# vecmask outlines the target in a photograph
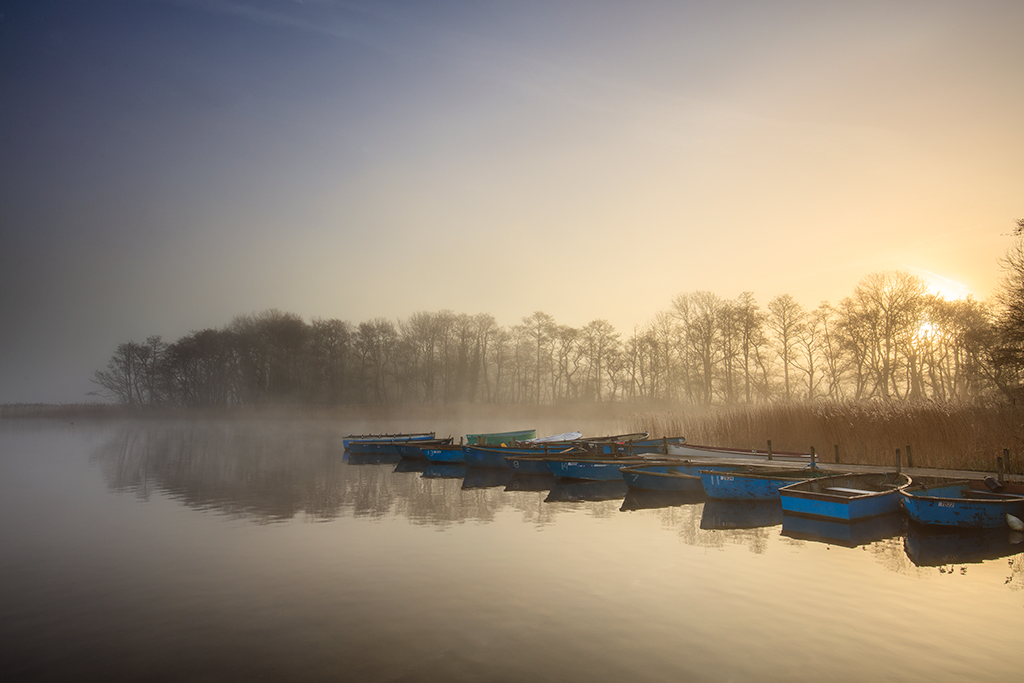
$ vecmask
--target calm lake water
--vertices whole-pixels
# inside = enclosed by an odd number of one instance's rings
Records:
[[[86,424],[9,420],[0,422],[0,680],[335,681],[1021,681],[1024,620],[1024,546],[1004,531],[983,536],[923,534],[896,518],[857,528],[819,528],[783,517],[778,509],[626,496],[620,487],[575,487],[484,472],[434,471],[397,463],[357,463],[343,456],[341,438],[348,430],[315,422],[129,422]]]

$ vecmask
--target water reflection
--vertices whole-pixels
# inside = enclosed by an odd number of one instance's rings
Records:
[[[557,478],[551,474],[525,474],[515,473],[506,485],[506,490],[511,492],[516,491],[548,491],[556,484]]]
[[[783,510],[778,500],[763,501],[727,500],[711,499],[705,504],[701,521],[701,529],[747,529],[780,525],[783,521]]]
[[[570,502],[603,501],[624,498],[628,488],[623,480],[613,481],[579,481],[558,479],[551,489],[544,502]]]
[[[935,531],[911,525],[907,530],[899,514],[848,524],[784,515],[776,501],[765,503],[708,500],[702,493],[630,492],[623,482],[578,482],[559,480],[549,475],[521,475],[509,470],[470,468],[460,464],[434,464],[387,455],[352,456],[343,460],[341,440],[345,430],[303,425],[268,427],[253,422],[212,422],[129,423],[120,427],[90,455],[110,489],[149,500],[156,491],[194,509],[270,523],[304,517],[317,521],[349,515],[374,518],[403,517],[414,523],[442,528],[467,520],[491,522],[501,510],[518,510],[527,524],[548,525],[560,514],[586,503],[589,515],[608,518],[618,512],[635,512],[655,517],[686,544],[715,548],[743,544],[755,553],[764,552],[771,538],[784,538],[854,547],[870,547],[894,571],[906,571],[908,557],[917,567],[984,561],[1018,555],[1024,548],[1024,536],[999,529],[987,532]]]
[[[425,472],[429,464],[428,460],[401,458],[401,456],[394,456],[400,458],[392,471],[396,473],[421,473]]]
[[[115,491],[130,491],[145,500],[157,489],[191,507],[218,511],[235,516],[249,516],[266,521],[290,519],[299,514],[321,517],[336,517],[340,504],[337,494],[345,465],[341,460],[343,450],[340,437],[332,432],[302,429],[300,439],[295,429],[261,430],[246,422],[228,423],[212,422],[191,424],[129,424],[92,453],[92,460],[98,463],[109,486]]]
[[[426,478],[463,479],[467,471],[467,465],[460,463],[429,463],[423,471],[422,476]]]
[[[469,467],[464,478],[462,488],[468,489],[506,487],[513,477],[515,473],[510,469],[484,468],[478,467]]]
[[[909,523],[904,541],[904,547],[907,555],[916,566],[923,567],[940,566],[950,564],[976,563],[1008,556],[1024,552],[1024,533],[1013,531],[1005,528],[985,529],[947,529],[926,527],[913,523]]]
[[[703,503],[708,500],[703,491],[664,491],[631,489],[626,492],[620,511],[630,511],[646,509],[653,509]]]
[[[782,535],[797,539],[814,541],[847,547],[855,547],[894,537],[900,535],[903,529],[903,516],[898,512],[849,523],[785,514],[782,521]]]
[[[351,454],[346,451],[343,457],[350,465],[371,465],[390,464],[395,465],[402,461],[402,457],[398,454],[380,453],[356,454]]]

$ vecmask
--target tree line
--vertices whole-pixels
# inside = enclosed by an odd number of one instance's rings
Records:
[[[951,301],[929,293],[924,279],[903,271],[869,274],[836,307],[826,302],[808,310],[788,294],[775,297],[762,309],[750,291],[730,300],[703,290],[678,295],[652,321],[624,336],[603,318],[578,327],[561,324],[540,310],[505,328],[489,314],[466,315],[447,310],[417,313],[397,322],[379,317],[356,325],[341,320],[316,318],[307,323],[298,315],[274,310],[236,317],[223,328],[195,331],[170,344],[153,335],[143,343],[120,343],[105,369],[94,373],[99,392],[128,406],[216,406],[281,403],[316,405],[434,403],[548,404],[617,401],[653,401],[704,407],[827,398],[833,400],[891,399],[961,401],[997,396],[1015,400],[1020,393],[1024,361],[1024,219],[1016,224],[1016,244],[1002,261],[1005,276],[1001,291],[991,304],[969,298]]]

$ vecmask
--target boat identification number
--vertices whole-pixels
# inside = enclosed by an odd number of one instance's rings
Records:
[[[950,508],[954,507],[954,503],[950,502],[938,502],[938,507],[943,507]]]

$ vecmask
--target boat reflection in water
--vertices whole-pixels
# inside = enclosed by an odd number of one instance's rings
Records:
[[[545,474],[523,474],[516,471],[506,485],[506,491],[546,491],[551,489],[557,481],[557,478],[549,472]]]
[[[641,490],[629,488],[624,498],[620,511],[630,511],[644,509],[652,509],[705,503],[708,499],[702,489],[698,491],[665,491]]]
[[[395,464],[399,463],[402,459],[401,455],[392,453],[368,454],[350,454],[347,455],[347,462],[351,465],[366,465]]]
[[[921,567],[931,567],[949,564],[976,563],[1006,557],[1024,552],[1024,533],[1010,530],[1006,528],[974,529],[940,528],[928,527],[911,522],[908,526],[904,544],[905,553],[915,565]]]
[[[403,458],[397,462],[393,471],[395,473],[423,473],[429,464],[428,460],[418,460]]]
[[[569,502],[602,501],[623,498],[628,490],[626,483],[622,480],[599,481],[581,480],[569,480],[559,479],[552,487],[544,502]]]
[[[779,525],[783,523],[783,510],[778,500],[737,500],[711,499],[705,504],[700,524],[700,529],[748,529]]]
[[[462,487],[464,489],[505,487],[515,474],[511,469],[501,469],[469,466],[466,471]]]
[[[845,522],[787,514],[782,515],[782,536],[798,539],[815,541],[848,547],[856,547],[899,535],[903,528],[903,517],[900,511],[853,522]]]
[[[423,471],[421,477],[426,478],[459,479],[465,478],[468,467],[463,463],[438,463],[430,462]]]

